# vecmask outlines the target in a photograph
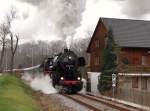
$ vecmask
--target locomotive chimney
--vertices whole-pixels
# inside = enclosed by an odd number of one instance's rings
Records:
[[[68,52],[69,50],[68,49],[64,49],[64,52]]]

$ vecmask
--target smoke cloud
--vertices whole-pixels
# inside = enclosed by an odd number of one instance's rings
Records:
[[[37,15],[38,15],[36,19],[33,20],[34,24],[40,24],[38,28],[37,26],[33,27],[36,29],[36,28],[40,29],[36,31],[38,33],[34,34],[34,36],[38,36],[41,37],[42,35],[47,36],[49,36],[49,38],[53,36],[61,38],[67,38],[68,36],[72,36],[74,35],[76,30],[75,30],[80,24],[80,23],[82,16],[82,12],[84,11],[85,7],[86,0],[21,0],[19,1],[27,3],[31,5],[32,5],[37,8]],[[45,34],[43,33],[48,32]]]

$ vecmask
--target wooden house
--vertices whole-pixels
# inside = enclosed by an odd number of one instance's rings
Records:
[[[119,68],[119,84],[118,86],[119,90],[123,93],[120,93],[120,98],[122,98],[130,100],[137,103],[140,102],[141,94],[142,94],[144,102],[148,104],[150,103],[147,99],[148,97],[150,101],[150,88],[149,86],[150,84],[150,21],[138,20],[121,19],[109,18],[100,18],[95,29],[87,49],[88,59],[88,66],[89,72],[100,72],[102,67],[102,59],[103,51],[106,45],[107,41],[107,35],[108,29],[110,26],[112,30],[115,43],[120,47],[120,51],[117,56],[117,61],[121,68]],[[131,95],[135,95],[133,96],[131,98]]]
[[[130,71],[131,72],[140,72],[144,71],[146,72],[150,72],[149,68],[148,68],[150,65],[150,21],[136,20],[121,19],[105,18],[100,18],[94,32],[88,47],[87,49],[89,66],[90,67],[90,71],[98,72],[101,70],[102,56],[103,51],[105,47],[105,44],[107,40],[107,35],[108,27],[111,27],[113,32],[115,42],[118,44],[121,49],[121,50],[118,56],[118,59],[120,63],[126,61],[127,63],[128,68]]]

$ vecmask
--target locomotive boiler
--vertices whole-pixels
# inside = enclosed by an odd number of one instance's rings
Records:
[[[53,58],[53,65],[51,66],[52,74],[51,73],[53,87],[57,88],[57,90],[58,88],[60,92],[61,91],[69,93],[75,93],[81,90],[82,88],[82,75],[80,71],[79,72],[79,67],[84,67],[85,65],[85,59],[82,57],[78,57],[73,51],[66,49],[65,49],[63,53],[60,53]]]

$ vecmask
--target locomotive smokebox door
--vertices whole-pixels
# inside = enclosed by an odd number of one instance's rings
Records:
[[[81,66],[85,66],[86,63],[84,57],[79,57],[78,60],[78,65]]]

